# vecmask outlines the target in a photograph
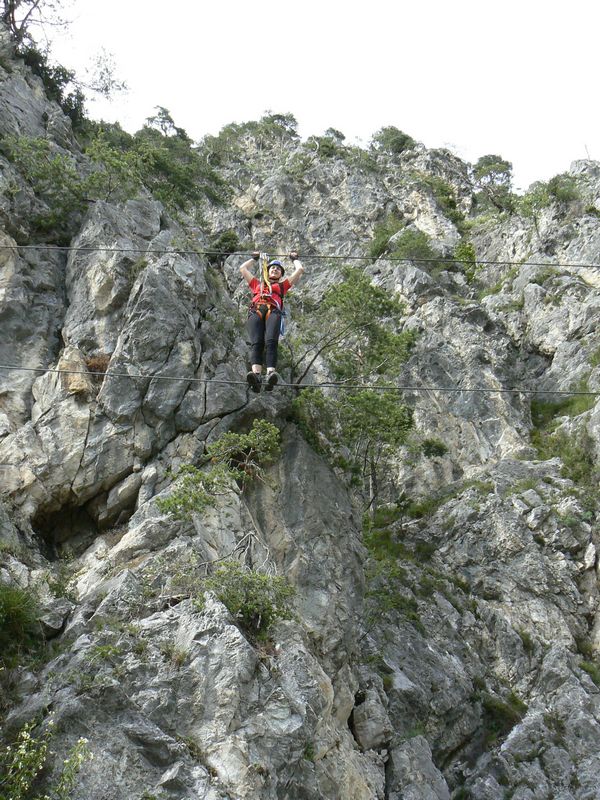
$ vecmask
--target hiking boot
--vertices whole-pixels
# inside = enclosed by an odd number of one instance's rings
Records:
[[[273,371],[274,372],[269,373],[267,377],[266,385],[265,387],[266,391],[271,391],[278,382],[279,377],[277,372]]]
[[[261,385],[261,375],[252,371],[249,371],[246,376],[247,382],[251,390],[256,393],[260,393]]]

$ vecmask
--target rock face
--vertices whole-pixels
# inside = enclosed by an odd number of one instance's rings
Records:
[[[250,131],[219,167],[233,197],[226,206],[205,205],[199,241],[211,241],[225,230],[279,253],[291,249],[329,256],[365,255],[376,229],[390,218],[403,221],[395,242],[407,231],[427,235],[437,259],[451,256],[468,227],[479,266],[472,272],[453,261],[394,260],[388,253],[360,262],[373,283],[404,302],[401,330],[414,333],[414,347],[394,378],[413,410],[414,433],[391,457],[388,508],[407,509],[406,497],[421,503],[421,512],[393,514],[381,534],[390,552],[378,551],[365,533],[354,481],[310,444],[294,413],[294,391],[283,386],[270,395],[247,392],[240,255],[229,256],[220,268],[182,243],[189,232],[151,196],[92,204],[66,250],[49,244],[27,249],[28,211],[40,200],[12,162],[0,156],[0,362],[0,385],[0,585],[39,594],[43,658],[15,663],[0,671],[7,699],[0,702],[5,737],[52,713],[56,732],[46,781],[52,781],[79,736],[87,737],[93,757],[80,770],[72,796],[84,800],[147,798],[359,800],[440,799],[591,800],[598,792],[600,713],[597,466],[600,453],[600,334],[597,330],[600,286],[598,267],[600,164],[577,161],[570,172],[581,192],[576,200],[553,199],[534,215],[478,216],[469,167],[450,153],[416,146],[400,154],[308,147],[291,135],[273,144]],[[281,432],[281,455],[255,484],[224,486],[212,503],[181,519],[160,505],[176,491],[181,466],[204,464],[206,448],[228,432],[248,432],[254,420],[268,420]],[[265,576],[284,576],[295,591],[292,614],[275,622],[266,639],[255,636],[215,590],[205,592],[206,575],[233,558]],[[48,136],[54,147],[79,153],[69,125],[4,43],[0,63],[0,135]],[[293,333],[304,334],[302,309],[340,279],[339,260],[304,259],[308,273],[290,301]],[[329,378],[325,361],[316,359],[308,379]],[[544,450],[551,429],[558,447]]]

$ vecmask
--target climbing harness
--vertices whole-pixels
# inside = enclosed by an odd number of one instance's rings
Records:
[[[265,324],[270,315],[272,308],[270,305],[266,304],[254,305],[251,306],[251,310],[259,316]]]

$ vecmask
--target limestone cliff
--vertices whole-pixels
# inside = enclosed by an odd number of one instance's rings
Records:
[[[450,153],[413,146],[399,153],[361,151],[337,141],[304,143],[284,128],[275,139],[250,126],[206,156],[230,191],[226,204],[205,203],[196,215],[175,215],[146,190],[120,202],[96,199],[85,213],[69,216],[70,240],[62,247],[32,223],[49,204],[4,150],[0,156],[0,363],[23,369],[0,369],[0,583],[39,594],[45,647],[2,668],[2,730],[8,740],[29,721],[55,720],[54,752],[44,779],[50,781],[78,737],[85,736],[93,755],[78,775],[73,797],[88,800],[170,798],[296,798],[338,800],[466,798],[477,800],[587,800],[600,797],[598,739],[600,733],[597,485],[600,448],[599,266],[600,233],[600,164],[576,161],[571,170],[577,197],[551,196],[535,214],[481,211],[471,169]],[[341,460],[332,459],[326,424],[314,439],[297,423],[294,386],[254,396],[245,386],[244,287],[238,276],[244,255],[206,255],[225,230],[236,235],[241,250],[301,251],[307,273],[290,301],[292,334],[302,335],[310,307],[340,278],[345,257],[405,308],[393,325],[414,337],[408,356],[392,377],[412,411],[413,432],[391,455],[376,520],[363,527],[364,500]],[[207,447],[228,432],[247,432],[256,418],[278,426],[282,452],[257,483],[218,494],[215,503],[181,519],[160,508],[176,488],[181,465],[202,465]],[[85,171],[91,169],[65,118],[4,42],[0,60],[0,136],[43,137]],[[203,581],[222,560],[231,558],[269,575],[283,575],[295,589],[293,616],[276,622],[266,640],[256,641]],[[434,258],[394,258],[394,246],[407,231],[426,236]],[[391,218],[398,223],[378,257],[365,258],[374,237]],[[331,381],[327,359],[317,357],[303,382]],[[450,259],[468,238],[474,261]],[[286,355],[280,369],[285,383],[292,377]]]

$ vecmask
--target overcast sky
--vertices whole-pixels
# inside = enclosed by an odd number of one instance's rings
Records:
[[[129,132],[137,131],[158,105],[168,108],[176,123],[196,141],[207,133],[216,134],[225,124],[257,119],[267,110],[295,115],[303,138],[333,127],[344,133],[349,143],[365,144],[381,126],[394,125],[429,147],[448,147],[471,163],[484,154],[497,154],[513,163],[514,184],[519,189],[567,170],[573,160],[588,157],[600,160],[600,107],[597,101],[599,4],[588,0],[505,0],[500,4],[482,0],[370,0],[356,5],[344,0],[299,0],[294,3],[271,0],[161,0],[72,0],[70,33],[54,42],[55,59],[80,71],[102,47],[114,54],[119,77],[127,82],[130,92],[113,102],[89,104],[91,116],[118,122]]]

